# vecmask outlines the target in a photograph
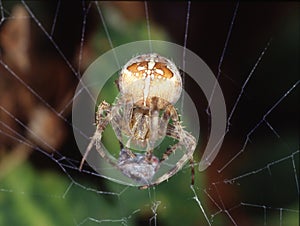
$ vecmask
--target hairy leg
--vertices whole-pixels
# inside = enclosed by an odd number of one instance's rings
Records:
[[[132,99],[129,95],[127,98],[123,97],[119,99],[113,107],[112,109],[112,113],[113,117],[111,123],[115,133],[122,147],[122,150],[124,146],[129,148],[130,147],[130,143],[133,135],[132,133],[132,129],[130,128],[131,120],[133,116],[133,101]],[[137,157],[128,149],[128,153],[131,157],[133,158]],[[125,143],[124,137],[125,136],[129,137],[127,141]]]
[[[156,141],[159,139],[159,128],[160,124],[159,115],[158,102],[158,98],[156,97],[152,97],[150,102],[149,115],[150,118],[149,123],[149,137],[147,143],[146,156],[149,161],[151,160],[153,151],[154,150]]]
[[[130,132],[126,118],[130,118],[131,117],[129,107],[133,105],[131,103],[128,98],[127,100],[124,98],[120,98],[114,105],[112,108],[112,115],[111,124],[115,133],[115,134],[119,140],[119,141],[123,142],[123,135],[124,133],[130,135]],[[130,106],[126,107],[128,103],[128,105]],[[126,117],[124,116],[127,115]]]
[[[111,119],[111,105],[104,101],[99,105],[96,115],[96,130],[92,138],[81,161],[79,168],[80,172],[82,170],[83,164],[94,145],[97,140],[101,141],[102,135],[102,133],[107,126]]]
[[[162,158],[160,161],[161,162],[165,161],[168,157],[178,149],[184,147],[186,150],[184,154],[168,172],[155,180],[153,184],[140,187],[140,189],[145,189],[151,186],[154,186],[166,180],[167,180],[179,171],[189,159],[192,167],[192,184],[194,183],[194,179],[193,158],[193,154],[197,144],[195,138],[188,132],[184,130],[179,122],[174,125],[169,124],[167,130],[167,135],[176,139],[180,141],[167,149]]]

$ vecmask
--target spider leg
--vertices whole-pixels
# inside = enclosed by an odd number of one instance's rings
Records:
[[[180,122],[177,123],[172,125],[173,124],[168,124],[166,135],[171,137],[180,141],[178,142],[180,143],[188,150],[192,150],[193,152],[196,147],[196,140],[194,136],[190,133],[186,131],[185,131]]]
[[[172,131],[167,131],[167,135],[177,139],[179,136],[180,138],[179,142],[174,145],[169,149],[166,152],[163,156],[163,157],[162,161],[166,160],[171,153],[175,152],[176,149],[180,147],[185,147],[186,151],[183,155],[177,162],[173,168],[171,168],[167,174],[163,175],[155,181],[155,184],[158,184],[168,179],[174,175],[176,173],[183,167],[187,160],[190,160],[190,163],[192,167],[191,172],[192,170],[192,185],[194,182],[194,168],[193,170],[194,165],[192,164],[193,160],[193,153],[196,147],[196,140],[191,134],[184,130],[182,128],[180,124],[179,124],[173,129],[170,130]]]
[[[123,109],[122,118],[121,117],[123,123],[118,125],[121,127],[122,125],[122,129],[123,133],[125,133],[131,135],[130,122],[132,117],[133,111],[133,99],[131,95],[129,95],[125,97],[122,97],[118,103],[122,108]]]
[[[150,108],[150,130],[149,143],[147,151],[149,158],[151,158],[151,155],[155,146],[155,142],[166,135],[167,127],[169,123],[170,117],[174,121],[178,121],[178,116],[176,110],[173,105],[172,105],[165,100],[161,98],[154,97],[151,99]],[[164,110],[161,116],[159,116],[159,109],[163,109]]]
[[[116,159],[114,159],[108,155],[107,156],[107,151],[103,150],[103,146],[101,140],[101,138],[100,140],[98,136],[95,141],[96,149],[100,156],[108,163],[114,167],[118,168],[118,165]]]
[[[117,102],[113,107],[111,111],[113,116],[112,121],[111,119],[111,124],[114,130],[115,134],[118,139],[120,144],[122,144],[120,149],[123,149],[124,145],[123,140],[123,136],[124,134],[129,135],[129,138],[125,145],[125,147],[129,147],[128,144],[130,143],[131,139],[131,133],[132,133],[129,127],[130,121],[132,117],[133,111],[132,113],[133,106],[133,102],[131,97],[128,97],[124,98],[120,98]],[[128,149],[127,149],[128,154],[133,158],[136,156]]]
[[[96,123],[97,127],[95,132],[90,142],[82,159],[80,164],[79,169],[81,172],[84,163],[87,157],[96,141],[101,141],[102,135],[102,133],[107,126],[111,119],[111,105],[104,101],[99,105],[96,115]]]
[[[118,100],[114,106],[113,110],[112,108],[112,113],[113,117],[111,120],[111,124],[114,130],[115,134],[119,140],[120,141],[122,141],[123,137],[122,136],[122,130],[123,132],[125,127],[126,129],[126,123],[124,123],[124,116],[123,118],[124,112],[121,111],[122,108],[123,110],[126,105],[125,106],[124,99],[122,98]]]
[[[160,119],[159,126],[159,134],[163,135],[164,136],[166,135],[171,136],[167,134],[167,128],[172,124],[169,124],[170,118],[173,120],[173,123],[178,124],[179,122],[179,118],[175,108],[172,104],[168,103],[159,103],[166,105],[166,106],[162,115]],[[167,149],[160,161],[161,162],[167,159],[170,154],[174,152],[178,147],[181,144],[177,143],[179,144],[176,144]],[[157,128],[153,127],[151,127],[151,134],[154,134],[154,136],[157,136]],[[156,104],[156,106],[153,106],[153,110],[157,110],[154,107],[156,107],[157,109],[157,100],[152,101]],[[172,137],[178,140],[179,140],[180,137],[173,134],[174,135],[170,137]],[[158,101],[162,101],[161,99]],[[155,137],[152,138],[155,139]]]
[[[140,189],[145,189],[151,186],[154,186],[166,180],[167,180],[180,170],[183,167],[187,160],[190,160],[190,163],[192,167],[192,185],[194,182],[194,172],[193,157],[193,153],[197,145],[196,140],[190,133],[184,130],[180,122],[177,114],[175,110],[175,114],[170,112],[170,116],[173,120],[173,124],[168,124],[167,126],[167,130],[166,135],[172,137],[177,140],[180,141],[167,149],[162,158],[160,161],[160,163],[164,161],[173,153],[180,147],[185,147],[186,151],[182,156],[171,169],[167,173],[156,179],[154,183],[153,184],[140,187]],[[174,108],[171,104],[171,109]]]
[[[146,155],[148,160],[150,161],[155,145],[155,144],[159,137],[159,129],[160,129],[158,104],[159,98],[155,97],[152,97],[150,103],[149,115],[150,115],[149,125],[150,129],[149,137],[147,141],[147,146]]]
[[[135,108],[132,114],[132,118],[128,119],[126,123],[130,124],[130,133],[126,135],[128,135],[128,139],[126,143],[125,142],[125,147],[129,149],[131,148],[136,149],[141,148],[139,147],[146,148],[147,146],[148,139],[147,137],[149,129],[150,122],[150,118],[149,115],[145,114],[145,110],[140,108]]]

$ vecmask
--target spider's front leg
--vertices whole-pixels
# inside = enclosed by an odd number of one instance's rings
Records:
[[[103,131],[107,126],[111,120],[112,119],[111,108],[110,104],[105,101],[103,101],[98,107],[98,109],[96,115],[96,130],[90,142],[82,159],[80,165],[79,169],[81,172],[84,163],[87,157],[93,146],[96,141],[97,140],[101,141]],[[101,152],[99,152],[102,157],[104,157],[102,153],[101,155]]]

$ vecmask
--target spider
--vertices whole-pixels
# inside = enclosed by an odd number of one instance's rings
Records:
[[[140,189],[145,189],[151,186],[157,185],[171,177],[181,169],[189,159],[192,164],[193,154],[197,143],[195,138],[188,132],[184,130],[174,105],[178,100],[182,91],[182,81],[179,71],[173,62],[166,58],[155,53],[139,55],[133,58],[124,65],[116,82],[120,93],[114,104],[111,105],[105,101],[101,102],[96,113],[96,130],[90,142],[82,159],[79,169],[81,170],[84,162],[94,144],[97,151],[103,159],[127,176],[140,184]],[[101,141],[103,132],[109,123],[111,124],[117,137],[123,143],[118,159],[109,156],[104,149]],[[153,181],[153,177],[161,165],[172,154],[179,148],[186,149],[182,156],[170,170]],[[178,141],[167,149],[160,159],[154,155],[154,147],[166,136],[170,137]],[[133,147],[138,147],[142,149],[141,153],[133,151]],[[192,167],[192,184],[194,181],[194,170]]]

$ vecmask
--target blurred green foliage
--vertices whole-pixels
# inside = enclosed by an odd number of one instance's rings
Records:
[[[138,220],[143,220],[151,218],[154,214],[151,210],[151,206],[154,205],[156,200],[161,202],[157,210],[159,222],[164,222],[163,225],[174,225],[181,221],[188,225],[195,223],[195,220],[200,222],[201,218],[197,205],[192,199],[193,196],[191,191],[187,193],[190,181],[190,173],[189,169],[183,171],[175,176],[176,179],[157,187],[155,191],[139,190],[135,187],[125,187],[112,182],[107,183],[109,194],[102,193],[100,190],[98,194],[94,184],[88,184],[83,181],[79,182],[80,185],[73,183],[64,175],[60,175],[54,172],[48,171],[39,172],[28,163],[24,163],[13,170],[1,181],[0,204],[0,225],[22,225],[26,226],[43,225],[48,226],[67,225],[75,225],[85,221],[85,225],[99,225],[91,220],[87,220],[88,217],[103,221],[100,225],[120,225],[122,221],[130,225],[137,225]],[[200,181],[197,173],[197,184],[200,185]]]

